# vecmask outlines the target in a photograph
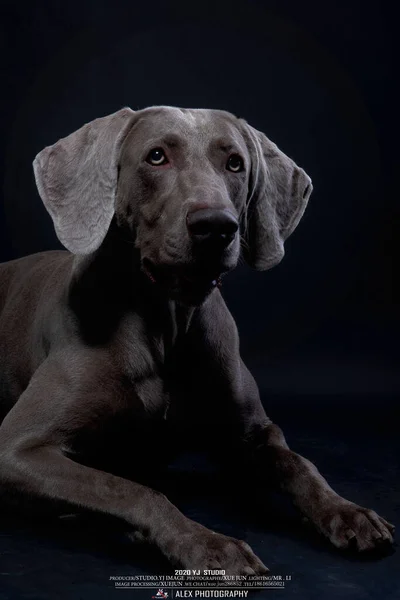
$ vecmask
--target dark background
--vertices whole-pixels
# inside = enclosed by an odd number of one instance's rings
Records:
[[[224,294],[240,330],[243,357],[256,377],[269,414],[284,427],[294,448],[316,461],[338,490],[361,504],[368,504],[394,522],[399,509],[396,406],[400,390],[399,363],[399,302],[394,290],[399,268],[399,215],[398,56],[396,15],[390,2],[274,0],[181,2],[39,1],[0,3],[2,86],[0,98],[0,178],[2,182],[0,209],[0,261],[59,246],[51,222],[36,192],[31,164],[37,152],[95,118],[128,106],[135,110],[156,104],[224,109],[238,114],[266,134],[312,176],[314,191],[302,222],[286,244],[286,257],[278,267],[266,273],[256,273],[243,265],[225,279]],[[0,579],[0,598],[114,597],[105,579],[111,574],[133,573],[129,557],[87,546],[86,553],[78,553],[76,536],[68,544],[63,527],[59,539],[7,520],[8,573]],[[292,585],[283,594],[291,597],[396,598],[395,556],[371,563],[343,557],[283,518],[275,534],[258,524],[238,533],[238,522],[231,514],[232,535],[244,536],[275,571],[294,573]],[[204,511],[198,520],[212,519],[206,494]],[[215,513],[219,528],[231,527],[221,514]],[[18,575],[21,565],[33,572],[31,577]],[[159,572],[148,563],[143,563],[143,573]],[[223,488],[213,494],[221,503]],[[86,563],[84,576],[77,564]]]

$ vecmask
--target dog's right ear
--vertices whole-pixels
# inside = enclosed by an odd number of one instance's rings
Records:
[[[251,161],[250,177],[251,185],[244,215],[245,219],[244,234],[247,244],[244,250],[244,256],[249,265],[258,270],[267,270],[278,264],[284,256],[284,242],[294,230],[298,224],[306,207],[313,188],[310,177],[291,159],[282,152],[266,135],[250,126],[246,121],[241,120],[244,125],[244,132],[248,145]]]
[[[114,214],[115,206],[115,198],[118,176],[118,163],[121,146],[133,123],[135,112],[128,108],[124,108],[108,116],[94,120],[55,144],[44,149],[36,156],[33,165],[37,187],[44,204],[52,218],[57,235],[62,244],[74,254],[89,254],[98,248],[106,235]]]

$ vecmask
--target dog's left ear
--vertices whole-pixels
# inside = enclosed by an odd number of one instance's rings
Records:
[[[244,125],[244,132],[251,158],[251,166],[248,201],[244,216],[244,235],[247,243],[244,249],[244,256],[249,265],[258,270],[268,270],[280,262],[284,255],[284,242],[294,230],[302,217],[312,191],[311,178],[262,133],[241,120]]]
[[[123,108],[117,112],[88,123],[73,133],[41,151],[36,157],[33,164],[37,188],[45,206],[52,218],[57,236],[63,245],[74,254],[82,255],[91,253],[98,249],[106,235],[114,214],[118,174],[118,166],[121,147],[132,125],[135,112],[128,108]]]

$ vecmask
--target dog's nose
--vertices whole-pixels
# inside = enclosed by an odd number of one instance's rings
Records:
[[[191,238],[196,242],[200,242],[215,243],[226,247],[233,239],[238,229],[239,224],[235,216],[227,209],[208,209],[199,209],[187,214],[187,225]]]

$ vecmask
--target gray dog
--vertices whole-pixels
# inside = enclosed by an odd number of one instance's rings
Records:
[[[122,519],[135,536],[157,546],[172,563],[186,568],[224,568],[227,574],[262,574],[268,570],[246,542],[214,532],[184,516],[165,496],[142,482],[167,456],[165,444],[157,444],[157,439],[178,440],[177,451],[194,439],[207,450],[217,441],[226,460],[239,461],[262,487],[272,482],[289,494],[294,504],[336,547],[345,548],[351,544],[364,551],[392,542],[393,526],[378,515],[337,495],[309,461],[290,450],[279,427],[272,423],[261,404],[256,384],[240,357],[237,328],[219,290],[221,276],[236,267],[241,249],[248,264],[261,271],[278,264],[284,255],[284,241],[298,225],[312,190],[310,177],[263,135],[244,120],[224,111],[156,106],[134,112],[128,108],[94,121],[40,152],[33,163],[39,193],[53,220],[58,238],[69,251],[44,252],[0,265],[0,389],[2,420],[0,431],[0,475],[3,492],[58,506],[98,512]]]

